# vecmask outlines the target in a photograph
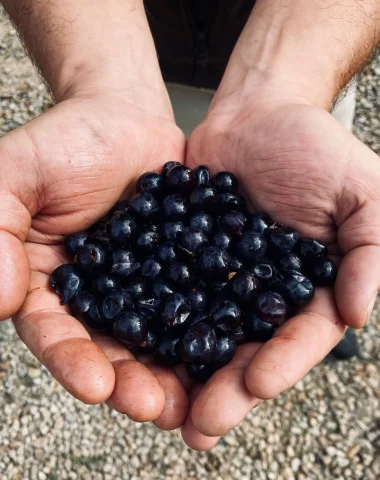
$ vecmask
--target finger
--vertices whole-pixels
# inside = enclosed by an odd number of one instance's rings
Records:
[[[335,294],[338,310],[344,322],[349,326],[355,328],[362,328],[368,320],[372,312],[376,299],[380,285],[380,246],[363,246],[350,251],[341,261],[335,286]]]
[[[263,345],[253,357],[245,375],[246,385],[251,394],[261,399],[270,399],[292,386],[304,377],[311,368],[323,359],[340,340],[345,332],[345,326],[337,312],[332,292],[327,289],[318,289],[314,299],[301,313],[287,321],[284,325],[280,327],[273,338]]]
[[[20,312],[15,316],[14,321],[17,332],[22,340],[32,352],[46,367],[64,388],[75,397],[85,403],[94,404],[105,401],[112,393],[115,381],[114,369],[102,350],[92,342],[88,333],[79,321],[68,314],[66,309],[60,305],[59,298],[48,289],[48,276],[42,273],[32,272],[30,290]]]
[[[209,450],[215,446],[218,442],[220,437],[209,437],[204,435],[197,430],[194,426],[192,420],[192,414],[190,413],[181,429],[182,438],[187,445],[191,448],[198,451],[205,451]],[[203,386],[199,385],[193,388],[190,398],[190,412],[193,405]]]
[[[8,319],[19,310],[26,296],[30,280],[30,268],[28,258],[25,252],[23,244],[16,236],[4,231],[0,231],[0,251],[3,252],[2,259],[0,263],[0,320]]]
[[[189,407],[188,397],[184,387],[174,370],[157,365],[154,361],[151,355],[142,355],[138,357],[138,361],[144,364],[156,377],[164,391],[166,400],[164,409],[158,418],[153,421],[158,428],[165,430],[173,430],[180,427],[185,420],[188,413],[188,405]]]
[[[107,337],[103,335],[96,334],[92,337],[105,353],[113,365],[115,372],[115,387],[107,402],[112,408],[121,413],[125,414],[134,421],[139,422],[146,422],[155,420],[160,417],[165,407],[165,393],[158,380],[154,374],[144,365],[136,360],[134,356],[118,341],[111,337]]]
[[[208,382],[204,386],[195,400],[191,413],[191,417],[194,428],[206,436],[213,437],[225,435],[229,430],[238,425],[252,409],[259,405],[261,401],[252,395],[247,388],[245,381],[245,372],[255,352],[260,348],[261,344],[255,343],[250,343],[239,348],[235,357],[232,362],[214,374]]]
[[[189,404],[188,397],[180,381],[174,372],[166,368],[161,367],[157,365],[151,364],[147,367],[154,373],[165,393],[166,400],[164,409],[159,417],[154,422],[157,427],[164,430],[173,430],[183,425],[188,414]]]

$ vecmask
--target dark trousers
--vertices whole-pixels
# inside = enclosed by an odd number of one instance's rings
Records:
[[[200,87],[216,89],[219,84],[234,46],[252,10],[255,0],[145,0],[145,6],[152,33],[154,37],[162,71],[166,81],[173,82]]]

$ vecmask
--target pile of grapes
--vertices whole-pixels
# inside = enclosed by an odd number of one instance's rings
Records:
[[[275,331],[290,316],[312,299],[315,286],[332,286],[336,275],[336,267],[328,257],[326,247],[315,239],[300,239],[296,230],[273,221],[265,213],[248,213],[245,198],[238,193],[238,181],[232,173],[220,172],[211,177],[206,165],[192,170],[176,162],[167,162],[160,173],[145,173],[137,181],[135,198],[118,202],[107,216],[85,232],[66,236],[64,243],[67,253],[73,257],[73,264],[60,265],[50,277],[51,288],[60,296],[62,304],[69,304],[74,315],[86,322],[89,327],[115,336],[136,354],[152,354],[158,363],[169,366],[185,363],[190,377],[202,382],[233,359],[237,345],[252,341],[264,342],[270,339]]]

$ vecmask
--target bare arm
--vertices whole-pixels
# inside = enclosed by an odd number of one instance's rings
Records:
[[[142,0],[56,0],[3,0],[2,2],[21,34],[27,47],[52,90],[57,100],[73,94],[78,89],[92,91],[107,88],[134,88],[138,85],[144,86],[149,83],[150,90],[160,89],[162,84],[154,44],[146,18]]]
[[[234,50],[219,96],[231,93],[238,85],[244,83],[244,88],[248,93],[255,88],[277,83],[282,92],[288,89],[290,94],[295,93],[302,95],[317,105],[329,108],[334,98],[340,91],[361,68],[375,50],[380,41],[380,2],[376,0],[343,0],[339,2],[332,0],[307,1],[303,0],[258,0],[250,18]]]

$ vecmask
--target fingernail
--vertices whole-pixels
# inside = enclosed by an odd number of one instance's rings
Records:
[[[368,306],[367,313],[367,319],[368,321],[372,313],[377,297],[378,293],[376,292],[371,299],[371,300]]]

